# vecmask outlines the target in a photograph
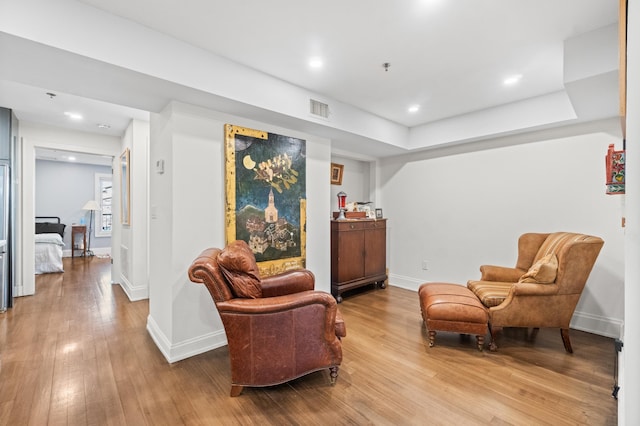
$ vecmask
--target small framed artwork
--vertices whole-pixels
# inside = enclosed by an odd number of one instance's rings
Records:
[[[376,219],[382,219],[383,217],[383,212],[381,208],[376,208],[375,211],[375,215]]]
[[[341,185],[342,183],[344,165],[339,164],[335,163],[331,163],[331,184],[336,185]]]

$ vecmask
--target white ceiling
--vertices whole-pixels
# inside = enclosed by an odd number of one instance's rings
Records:
[[[298,0],[251,0],[235,1],[185,0],[180,2],[167,0],[81,0],[80,2],[135,22],[274,77],[410,128],[438,120],[563,90],[563,43],[568,38],[617,22],[617,0],[416,0],[372,2],[368,0],[326,0],[322,2],[302,2]],[[13,109],[19,119],[120,136],[131,118],[148,119],[147,111],[163,102],[123,101],[128,107],[120,107],[118,98],[109,99],[110,85],[123,84],[119,79],[101,79],[102,88],[80,94],[72,89],[80,71],[59,69],[54,75],[36,76],[38,69],[27,85],[24,77],[13,80],[0,72],[0,105]],[[86,115],[81,124],[70,122],[61,112],[75,110]],[[523,75],[518,85],[505,86],[502,80],[514,74]],[[323,58],[324,67],[310,70],[308,60],[315,56]],[[408,113],[407,108],[415,104],[421,105],[418,113]],[[110,129],[98,128],[97,124],[108,124]],[[52,100],[47,91],[57,94]]]
[[[294,0],[265,1],[261,0],[229,1],[191,0],[182,1],[132,0],[81,0],[85,3],[139,23],[268,74],[354,106],[409,127],[435,120],[556,91],[562,89],[563,40],[617,21],[617,2],[610,0],[415,0],[408,1],[332,0],[309,2]],[[523,74],[522,83],[516,87],[503,87],[502,79],[514,74]],[[309,70],[308,59],[314,56],[325,58],[322,70]],[[409,114],[406,109],[413,104],[422,104],[418,114]],[[387,73],[382,65],[386,62],[392,64]]]

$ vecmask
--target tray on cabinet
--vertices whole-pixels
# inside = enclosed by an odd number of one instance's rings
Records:
[[[366,212],[345,212],[345,216],[347,219],[351,219],[366,218]],[[339,216],[339,212],[333,212],[333,218],[335,219]]]

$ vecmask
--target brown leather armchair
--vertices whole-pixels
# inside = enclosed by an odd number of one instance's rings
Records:
[[[489,320],[491,339],[490,350],[496,350],[495,333],[503,327],[533,327],[534,335],[540,327],[559,328],[565,349],[569,353],[573,352],[569,336],[569,325],[575,309],[590,273],[604,242],[601,238],[582,234],[559,232],[550,234],[530,233],[524,234],[519,238],[517,263],[514,268],[489,265],[480,266],[481,277],[479,281],[469,280],[467,285],[489,310]]]
[[[215,304],[224,326],[229,348],[231,371],[231,396],[239,396],[244,386],[260,387],[280,384],[318,370],[329,369],[331,384],[335,383],[342,359],[341,338],[346,336],[346,329],[334,298],[329,293],[314,290],[314,275],[308,270],[294,270],[270,277],[260,278],[254,255],[244,241],[234,241],[222,250],[215,248],[206,249],[194,260],[188,272],[191,281],[205,284]]]

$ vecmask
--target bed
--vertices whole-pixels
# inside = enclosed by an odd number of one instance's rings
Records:
[[[36,217],[35,230],[35,274],[64,272],[62,261],[62,249],[64,246],[63,238],[66,225],[61,223],[59,217]]]

